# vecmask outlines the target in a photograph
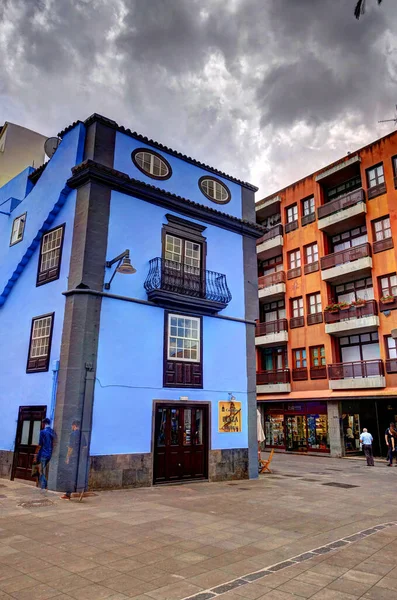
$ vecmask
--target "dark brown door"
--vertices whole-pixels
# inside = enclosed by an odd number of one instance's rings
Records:
[[[18,478],[22,479],[33,480],[31,473],[32,466],[35,450],[38,444],[42,421],[46,415],[46,407],[42,406],[36,407],[29,406],[19,408],[13,465],[11,479]]]
[[[208,450],[208,407],[204,405],[187,404],[169,405],[160,405],[156,405],[155,428],[154,464],[154,483],[207,478]]]

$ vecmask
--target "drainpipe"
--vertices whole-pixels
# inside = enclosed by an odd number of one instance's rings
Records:
[[[52,370],[53,374],[52,383],[51,402],[50,409],[50,414],[49,418],[53,424],[55,410],[56,398],[57,387],[58,383],[59,367],[59,360],[54,360],[52,366]]]
[[[81,433],[79,448],[78,463],[76,477],[76,492],[80,493],[86,491],[88,487],[88,480],[90,461],[90,456],[89,452],[91,439],[92,422],[93,404],[92,399],[94,395],[95,380],[95,376],[93,363],[85,362],[85,372],[84,391],[82,411],[81,425],[80,429]],[[80,441],[85,438],[87,446],[83,448]]]

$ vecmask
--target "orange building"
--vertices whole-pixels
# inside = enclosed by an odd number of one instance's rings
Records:
[[[374,454],[385,454],[384,432],[391,421],[397,421],[397,340],[391,337],[391,330],[397,327],[397,278],[396,274],[397,230],[397,131],[302,179],[257,203],[256,207],[257,221],[268,229],[257,242],[260,316],[256,329],[257,373],[257,400],[264,422],[266,446],[288,451],[329,453],[334,457],[359,451],[359,433],[366,426],[374,438]]]

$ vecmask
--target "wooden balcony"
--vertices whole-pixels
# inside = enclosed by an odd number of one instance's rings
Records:
[[[352,228],[361,223],[365,220],[366,207],[365,202],[365,194],[364,189],[360,188],[324,204],[317,209],[318,221],[318,228],[330,234],[336,233],[340,229],[340,225],[346,226]]]
[[[308,370],[305,366],[305,368],[296,368],[292,369],[292,377],[293,381],[303,381],[308,379]]]
[[[394,246],[393,238],[391,237],[383,240],[375,241],[373,243],[372,247],[373,253],[377,253],[390,249],[392,249]]]
[[[298,220],[294,220],[296,221],[289,222],[285,224],[285,233],[288,233],[297,229],[299,225]]]
[[[282,297],[286,291],[286,287],[285,283],[286,279],[285,271],[280,271],[278,272],[269,274],[258,278],[258,291],[259,299],[265,300],[266,302],[275,300]]]
[[[323,322],[323,313],[319,312],[319,313],[308,314],[307,317],[307,324],[308,326],[316,324],[319,324]]]
[[[257,373],[256,377],[257,385],[257,393],[287,393],[291,391],[290,380],[290,369],[277,369],[275,370],[269,370]]]
[[[288,280],[296,278],[301,276],[301,267],[298,267],[290,269],[287,272],[287,278]]]
[[[359,361],[331,364],[328,365],[328,375],[330,388],[334,390],[346,389],[383,388],[386,384],[384,374],[384,365],[382,360],[378,359],[373,360]]]
[[[310,370],[310,377],[312,380],[325,379],[327,378],[327,367],[325,366],[319,366],[317,367],[311,367]]]
[[[385,182],[371,187],[367,189],[367,195],[369,200],[374,198],[382,194],[386,193],[386,186]]]
[[[351,280],[352,274],[356,278],[367,276],[371,273],[372,266],[371,247],[369,243],[365,243],[354,247],[321,257],[320,262],[322,271],[321,276],[324,281],[339,283]]]
[[[272,228],[268,231],[260,238],[256,242],[257,255],[259,259],[264,260],[268,258],[282,254],[283,242],[283,226],[280,224]]]
[[[261,323],[257,323],[255,331],[255,340],[256,346],[265,347],[280,344],[286,344],[288,340],[288,323],[287,319],[281,319],[273,321]]]
[[[379,326],[379,322],[377,304],[375,300],[368,300],[364,305],[358,306],[353,305],[346,309],[340,310],[336,312],[324,311],[324,319],[326,324],[325,329],[326,333],[338,336],[346,335],[350,332],[357,334],[375,331]]]
[[[386,311],[394,310],[397,309],[397,297],[394,297],[393,300],[386,302],[379,301],[379,309],[381,312]]]
[[[397,373],[397,359],[387,359],[385,362],[386,369],[386,373],[390,374]]]
[[[314,212],[307,215],[302,216],[301,221],[301,226],[303,227],[315,221],[316,219],[316,213]]]
[[[292,329],[302,327],[304,326],[304,316],[301,316],[297,317],[292,317],[290,320],[290,329]]]
[[[314,262],[307,264],[304,265],[304,273],[305,275],[316,272],[319,270],[319,263],[318,261],[314,261]]]

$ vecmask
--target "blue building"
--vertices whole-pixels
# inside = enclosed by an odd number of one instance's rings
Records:
[[[222,480],[257,476],[255,352],[254,324],[257,317],[256,240],[263,233],[255,221],[254,195],[256,188],[94,114],[84,122],[78,121],[59,134],[62,141],[50,161],[35,171],[30,167],[0,188],[0,334],[3,341],[0,365],[2,420],[0,431],[0,472],[3,477],[29,478],[42,417],[53,418],[58,439],[50,470],[50,488],[67,489],[71,478],[78,490],[85,487],[87,477],[91,488],[115,488],[192,479]],[[68,466],[66,461],[72,422],[78,421],[80,444]]]

